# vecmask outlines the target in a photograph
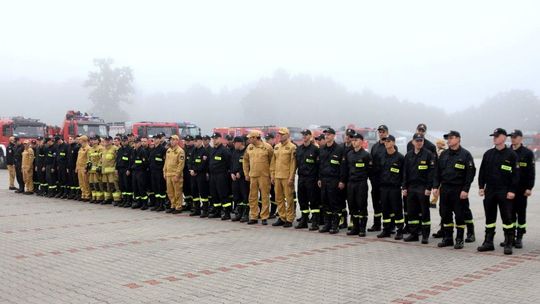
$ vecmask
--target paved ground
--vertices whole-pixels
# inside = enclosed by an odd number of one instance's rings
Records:
[[[514,256],[504,256],[500,247],[494,253],[482,254],[475,252],[480,240],[460,251],[436,248],[436,241],[431,239],[429,245],[413,244],[396,241],[380,241],[371,233],[367,238],[347,237],[343,231],[335,236],[291,229],[256,226],[176,215],[92,205],[85,203],[21,195],[0,189],[0,303],[325,303],[540,303],[540,191],[536,191],[529,204],[529,226],[524,249],[516,250]],[[483,219],[481,201],[474,190],[472,201],[479,239],[483,238]],[[7,181],[6,170],[0,170],[0,181]],[[501,241],[503,237],[499,224],[496,240]]]

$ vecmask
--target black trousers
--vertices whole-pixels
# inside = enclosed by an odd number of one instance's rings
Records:
[[[17,163],[15,164],[16,178],[17,182],[19,186],[19,190],[22,191],[26,190],[25,189],[25,185],[23,177],[21,163]]]
[[[230,178],[229,173],[226,172],[222,173],[214,173],[210,174],[210,193],[212,197],[213,201],[213,208],[226,207],[230,207],[232,204],[229,197],[230,190],[228,178]]]
[[[133,171],[132,174],[133,174],[132,179],[132,184],[134,195],[135,200],[139,202],[145,202],[148,200],[147,189],[147,172],[143,171]]]
[[[404,223],[402,198],[400,186],[381,186],[380,189],[381,199],[383,218],[383,223],[384,227],[389,227],[393,221],[398,227],[403,227]]]
[[[232,188],[233,200],[235,204],[235,206],[246,206],[248,205],[249,193],[249,186],[250,188],[249,182],[247,182],[243,176],[241,178],[234,181],[232,181]]]
[[[53,170],[55,169],[53,165],[46,165],[46,179],[48,186],[49,191],[53,191],[56,192],[57,190],[57,172]]]
[[[199,173],[195,176],[190,176],[190,183],[191,193],[193,197],[193,201],[195,204],[199,203],[208,203],[209,195],[209,181],[208,181],[205,173]]]
[[[526,220],[527,198],[524,194],[526,189],[519,189],[516,194],[512,206],[512,221],[517,229],[521,229],[524,233],[527,225]]]
[[[367,206],[368,202],[368,186],[367,181],[352,181],[347,184],[347,200],[350,214],[354,217],[367,218],[368,214]]]
[[[462,190],[462,186],[442,185],[440,189],[440,213],[442,221],[443,227],[454,227],[454,216],[455,218],[455,227],[463,229],[466,227],[465,218],[465,212],[468,210],[470,213],[469,203],[468,199],[463,200],[459,198]]]
[[[158,199],[165,199],[166,195],[166,182],[163,176],[163,171],[161,170],[152,170],[150,173],[151,188],[155,198]]]
[[[183,188],[184,200],[187,204],[188,203],[192,202],[193,196],[191,185],[191,181],[193,177],[189,174],[189,170],[185,170],[183,176]]]
[[[59,165],[57,168],[57,172],[58,184],[60,188],[60,191],[65,192],[68,187],[68,179],[67,166],[65,165]]]
[[[425,188],[422,186],[410,186],[407,191],[407,204],[408,224],[412,227],[416,227],[421,224],[423,228],[424,227],[430,227],[431,223],[430,218],[430,196],[425,196]]]
[[[339,214],[342,210],[341,201],[339,197],[339,187],[338,189],[339,179],[337,178],[330,178],[326,177],[321,179],[321,204],[323,208],[327,214],[332,213]]]
[[[299,176],[298,181],[298,185],[297,196],[301,212],[304,213],[316,213],[320,212],[321,207],[320,200],[320,189],[317,184],[317,177],[309,177]]]
[[[118,171],[119,183],[119,187],[122,194],[122,196],[128,197],[133,195],[132,187],[132,176],[130,175],[126,175],[126,173],[127,169],[123,168],[119,168]]]
[[[495,191],[491,191],[487,188],[485,192],[484,204],[484,208],[486,220],[486,230],[495,230],[496,226],[497,212],[497,206],[499,209],[500,213],[503,224],[504,231],[513,229],[514,226],[512,220],[512,208],[513,200],[509,200],[506,198],[507,192]]]
[[[370,180],[371,184],[371,191],[372,205],[374,213],[374,217],[381,217],[382,215],[381,191],[380,186],[380,182],[376,180]]]

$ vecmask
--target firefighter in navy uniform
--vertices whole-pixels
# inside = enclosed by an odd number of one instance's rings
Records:
[[[232,183],[233,198],[235,205],[235,216],[231,219],[234,221],[247,222],[249,219],[249,208],[248,204],[249,194],[249,182],[246,181],[243,169],[243,160],[246,149],[246,138],[238,136],[233,139],[235,149],[231,156],[231,163],[230,172]]]
[[[154,193],[155,201],[155,205],[150,209],[153,211],[164,211],[165,209],[164,205],[166,197],[166,183],[163,174],[163,169],[164,163],[166,156],[167,150],[166,145],[163,134],[159,134],[154,137],[154,148],[150,151],[149,158],[149,163],[151,184],[152,192]]]
[[[55,137],[56,147],[57,152],[56,155],[56,164],[58,184],[59,189],[58,190],[56,197],[64,199],[68,197],[68,186],[69,188],[68,179],[68,174],[67,170],[68,164],[68,150],[69,146],[63,140],[60,136]]]
[[[148,200],[147,189],[147,181],[148,159],[148,150],[143,146],[143,141],[147,142],[147,138],[138,138],[134,140],[135,146],[132,152],[132,156],[130,158],[130,172],[132,175],[132,187],[134,194],[134,201],[131,207],[133,209],[143,208],[147,209]]]
[[[462,249],[464,245],[465,213],[469,205],[468,198],[468,194],[476,172],[474,161],[471,154],[460,145],[461,139],[460,133],[456,131],[451,131],[443,136],[448,142],[448,149],[442,152],[438,160],[435,171],[433,190],[436,197],[440,190],[440,213],[442,220],[443,234],[443,238],[438,247],[454,246],[455,249]],[[453,241],[453,235],[454,225],[456,228],[456,234],[455,245]]]
[[[133,153],[133,149],[130,144],[128,136],[122,136],[121,146],[118,150],[116,156],[116,169],[118,173],[119,182],[119,186],[121,193],[122,201],[117,205],[120,207],[130,208],[133,202],[132,181],[132,177],[130,169],[131,158]]]
[[[19,186],[15,193],[24,193],[25,191],[25,186],[22,168],[22,155],[24,151],[24,146],[21,140],[17,137],[15,137],[15,143],[14,162],[16,174],[16,179]]]
[[[191,186],[191,175],[189,174],[189,170],[187,165],[185,165],[183,175],[184,179],[183,180],[184,202],[183,211],[190,211],[192,207],[193,203],[193,198]],[[186,164],[190,162],[191,160],[194,148],[194,144],[193,137],[188,135],[183,138],[185,143],[184,148],[186,160],[185,161]]]
[[[503,224],[503,228],[505,239],[504,254],[512,254],[512,245],[514,241],[515,233],[514,223],[512,221],[512,205],[515,200],[515,195],[519,187],[519,159],[516,153],[505,144],[507,136],[507,131],[501,128],[497,128],[490,136],[492,136],[495,147],[486,151],[482,159],[478,179],[480,196],[485,196],[484,201],[484,206],[486,222],[485,240],[482,245],[476,249],[481,252],[486,251],[494,251],[494,246],[493,241],[495,233],[497,214],[497,206],[500,210],[500,213]]]
[[[420,123],[417,127],[415,133],[424,136],[424,148],[428,150],[433,153],[434,156],[437,156],[437,147],[430,141],[426,138],[425,138],[427,130],[427,126],[423,123]],[[414,149],[414,147],[413,140],[412,140],[408,142],[407,147],[407,152],[408,152]]]
[[[277,204],[275,194],[275,188],[274,184],[271,183],[270,194],[270,210],[269,219],[272,219],[276,217],[277,208]],[[275,147],[276,141],[274,133],[269,133],[264,136],[266,142],[273,148]]]
[[[16,176],[15,165],[14,161],[15,143],[15,137],[11,136],[10,138],[9,136],[9,143],[6,152],[6,163],[9,174],[9,190],[17,190],[17,189],[14,184],[14,183]]]
[[[368,217],[367,200],[368,202],[368,179],[371,175],[373,163],[370,153],[363,149],[363,136],[359,133],[355,133],[352,137],[352,149],[346,154],[342,165],[343,177],[340,184],[345,182],[347,189],[347,201],[353,224],[352,229],[346,235],[357,235],[361,237],[365,237]]]
[[[379,141],[374,144],[371,148],[370,152],[373,160],[374,165],[372,175],[370,179],[371,187],[371,192],[372,204],[374,212],[373,223],[372,227],[366,229],[370,232],[381,231],[382,219],[382,209],[380,189],[380,169],[378,166],[381,162],[381,160],[384,156],[386,152],[385,144],[383,139],[389,135],[388,127],[385,125],[380,125],[377,129],[378,133]]]
[[[422,235],[422,244],[427,244],[429,237],[431,224],[430,215],[430,197],[433,186],[434,178],[435,156],[428,150],[423,147],[424,139],[423,135],[416,133],[413,137],[414,149],[406,154],[404,162],[404,172],[402,189],[403,195],[407,197],[407,203],[408,223],[410,235],[403,240],[407,242],[418,241],[420,230]]]
[[[531,195],[535,180],[535,160],[533,152],[522,144],[523,134],[520,130],[515,130],[511,133],[512,147],[518,156],[519,166],[519,177],[520,175],[518,191],[515,194],[515,198],[512,207],[512,221],[514,224],[516,229],[516,233],[513,246],[518,249],[523,247],[522,240],[523,236],[526,232],[527,223],[526,222],[526,218],[527,198]]]
[[[340,191],[341,196],[342,212],[340,220],[340,229],[347,229],[345,228],[351,229],[353,226],[349,226],[348,222],[347,199],[347,187]],[[344,155],[347,155],[349,151],[353,150],[353,146],[352,144],[353,138],[356,133],[355,129],[346,129],[345,134],[343,145],[344,151]],[[351,218],[352,223],[352,215]]]
[[[57,180],[56,163],[57,147],[55,143],[54,139],[49,139],[47,143],[47,150],[45,161],[46,170],[47,192],[47,197],[54,197],[57,193]]]
[[[403,178],[403,174],[404,156],[395,149],[395,136],[389,135],[384,139],[386,150],[385,156],[379,159],[380,163],[376,165],[380,169],[379,176],[381,199],[383,214],[383,229],[381,233],[376,236],[379,238],[391,237],[395,226],[397,229],[395,239],[399,240],[403,239],[404,218],[403,215],[403,200],[401,194],[401,186]]]
[[[230,153],[227,147],[224,146],[222,142],[222,137],[220,133],[214,133],[212,136],[213,147],[209,157],[208,165],[210,178],[210,191],[213,202],[213,207],[208,217],[211,218],[217,218],[221,216],[222,221],[231,219],[230,215],[232,203],[229,199],[229,193],[230,189],[228,180],[230,177],[229,172],[231,157]]]
[[[302,215],[299,222],[295,228],[298,229],[308,228],[309,215],[311,214],[311,227],[308,229],[312,231],[319,229],[319,223],[321,206],[320,195],[320,190],[317,185],[319,161],[319,147],[313,142],[312,133],[308,128],[300,133],[303,135],[303,144],[297,147],[296,157],[298,180],[298,201]]]
[[[190,161],[187,165],[191,181],[190,187],[193,198],[193,207],[190,213],[190,216],[199,216],[202,218],[208,217],[209,205],[208,157],[208,150],[203,145],[203,138],[198,134],[195,138],[195,144],[191,156]]]
[[[37,147],[35,153],[35,161],[34,180],[36,180],[38,184],[37,190],[37,194],[40,196],[46,195],[47,190],[47,186],[45,174],[45,161],[47,148],[44,141],[49,140],[42,137],[37,137]]]
[[[78,144],[74,137],[70,136],[68,140],[67,161],[67,170],[66,168],[68,178],[69,192],[67,198],[72,199],[80,200],[81,199],[79,183],[77,173],[75,172],[77,159],[78,157],[78,152],[80,148],[80,144]]]
[[[324,225],[319,230],[320,233],[330,232],[333,234],[339,233],[339,226],[340,216],[342,209],[339,192],[345,188],[344,179],[341,167],[343,160],[345,156],[343,146],[339,145],[334,141],[336,132],[333,128],[328,128],[324,131],[326,143],[320,150],[319,174],[318,185],[321,190],[321,199],[324,211]]]

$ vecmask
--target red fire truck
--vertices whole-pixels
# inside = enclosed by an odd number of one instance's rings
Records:
[[[163,132],[168,137],[179,134],[179,128],[177,123],[169,122],[137,122],[132,124],[131,128],[131,132],[136,136],[149,137],[154,136],[158,134]]]
[[[364,149],[368,150],[371,146],[377,142],[377,133],[376,129],[368,127],[358,127],[353,124],[349,124],[347,125],[342,127],[337,130],[336,139],[341,143],[342,143],[347,129],[352,129],[356,131],[358,133],[362,134],[364,138]]]
[[[524,134],[523,139],[523,145],[532,150],[535,156],[535,159],[538,159],[540,156],[540,133],[537,133],[533,134]]]
[[[70,136],[75,137],[81,135],[85,135],[91,137],[98,135],[101,137],[104,137],[108,135],[108,127],[104,120],[98,117],[77,111],[70,110],[66,114],[65,119],[62,128],[62,137],[67,141]]]
[[[35,139],[40,136],[43,137],[47,136],[46,129],[46,124],[36,119],[31,119],[20,117],[15,117],[9,118],[0,119],[0,168],[6,168],[6,159],[7,147],[9,144],[9,137],[14,136],[18,137],[22,140],[29,139]]]
[[[281,128],[274,125],[267,126],[254,126],[232,127],[222,127],[214,128],[213,131],[215,133],[219,133],[223,136],[227,135],[236,136],[242,136],[247,135],[250,131],[255,130],[260,131],[263,137],[268,134],[272,134],[276,137],[276,142],[279,142],[280,137],[279,130]],[[298,145],[302,144],[303,137],[301,133],[302,129],[298,127],[286,127],[289,129],[291,141]]]

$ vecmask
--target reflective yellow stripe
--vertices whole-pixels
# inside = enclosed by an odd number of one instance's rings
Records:
[[[340,161],[336,160],[331,160],[330,163],[336,165],[336,164],[340,164]]]
[[[60,152],[59,154],[60,156],[64,156],[67,154],[63,152]]]
[[[316,161],[314,159],[310,159],[308,158],[304,161],[307,163],[313,163]]]
[[[391,219],[385,219],[384,218],[383,223],[390,223],[391,221]]]
[[[381,213],[376,213],[378,214],[374,214],[374,217],[382,217],[383,214]]]
[[[113,167],[107,167],[103,169],[103,173],[111,173],[115,172],[115,168]]]
[[[129,158],[125,156],[124,157],[123,155],[122,160],[126,161],[130,159]]]
[[[510,166],[505,165],[501,165],[501,169],[507,171],[512,172],[512,167]]]
[[[464,222],[467,224],[472,224],[475,222],[472,220],[465,220]]]
[[[310,212],[310,210],[302,210],[301,212],[305,214],[309,214]]]
[[[431,221],[427,221],[429,222],[422,222],[422,225],[431,225]]]
[[[215,156],[214,159],[217,160],[221,160],[223,159],[219,156]]]
[[[406,221],[403,219],[399,219],[401,220],[395,220],[396,225],[397,224],[403,223]]]
[[[508,225],[503,225],[505,224],[502,225],[504,229],[509,229],[514,228],[514,223],[512,223]]]
[[[408,221],[408,224],[414,224],[412,225],[417,224],[421,223],[420,222],[419,220],[415,220],[413,221]]]
[[[428,169],[428,166],[426,165],[419,165],[418,168],[418,170],[424,170]]]
[[[135,164],[142,164],[142,160],[135,160]]]
[[[466,225],[456,225],[457,228],[465,229],[466,227]]]
[[[155,157],[155,160],[158,161],[163,161],[163,159],[159,157]]]
[[[516,224],[516,227],[519,228],[523,229],[527,227],[527,226],[526,222],[525,224]]]
[[[495,228],[496,227],[496,223],[492,223],[490,224],[486,224],[485,227],[488,228]]]
[[[311,213],[320,213],[320,209],[311,209]]]
[[[461,164],[457,164],[457,162],[454,167],[458,169],[465,169],[465,165]]]
[[[200,159],[197,159],[196,158],[195,163],[199,163],[203,160]]]
[[[358,168],[360,168],[365,167],[365,163],[357,163],[354,165]]]
[[[527,167],[527,163],[525,162],[519,162],[519,166],[522,167]]]
[[[401,171],[399,170],[401,169],[392,167],[391,166],[390,171],[394,173],[398,173]]]

